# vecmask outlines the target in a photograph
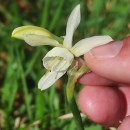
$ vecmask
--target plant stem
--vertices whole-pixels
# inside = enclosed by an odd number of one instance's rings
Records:
[[[20,54],[18,50],[16,50],[16,55],[17,53],[19,67],[21,74],[22,85],[23,85],[24,98],[27,109],[27,113],[30,120],[32,120],[33,119],[31,110],[30,105],[30,96],[28,92],[26,80],[25,77],[26,79],[25,74],[25,72],[24,72],[20,58]]]
[[[41,17],[42,15],[41,24],[42,27],[46,27],[47,25],[49,13],[47,12],[49,12],[49,8],[51,1],[52,0],[45,0],[44,7],[42,13]]]
[[[83,124],[82,121],[79,110],[78,109],[75,99],[73,93],[75,84],[77,80],[76,79],[74,76],[70,76],[68,80],[68,82],[66,90],[67,98],[69,106],[73,114],[76,124],[77,124],[78,130],[84,130]]]
[[[67,85],[66,90],[66,92],[68,103],[74,117],[75,121],[77,125],[78,130],[84,130],[84,125],[83,127],[82,119],[80,115],[80,113],[78,109],[78,107],[75,100],[74,95],[74,91],[75,85],[77,81],[78,78],[83,74],[88,71],[88,67],[87,69],[86,66],[82,65],[84,66],[80,66],[82,67],[77,71],[77,70],[76,66],[75,68],[71,70],[72,71],[68,73],[68,78],[69,76]]]

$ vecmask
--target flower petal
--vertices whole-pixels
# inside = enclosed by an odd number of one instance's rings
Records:
[[[46,54],[46,55],[43,59],[43,66],[47,69],[53,71],[65,71],[71,64],[74,58],[73,54],[69,52],[66,48],[56,47],[54,48]]]
[[[72,47],[72,42],[73,34],[76,29],[78,26],[80,22],[80,16],[81,18],[80,13],[80,5],[77,5],[71,13],[68,19],[66,30],[66,35],[64,39],[64,42],[63,43],[65,47],[70,48]]]
[[[60,72],[50,71],[52,72],[47,72],[40,80],[38,83],[38,87],[39,89],[44,90],[48,88],[52,85],[61,77],[66,73],[66,71]]]
[[[93,48],[101,45],[106,44],[114,40],[109,36],[105,35],[107,36],[95,36],[81,40],[73,46],[71,50],[76,57],[78,57],[88,52],[89,51]]]
[[[55,40],[44,36],[32,34],[28,35],[24,37],[25,42],[32,46],[37,46],[44,45],[57,46],[62,46],[62,45],[58,43],[59,42]]]
[[[23,26],[19,27],[15,29],[14,30],[12,33],[12,37],[13,37],[24,40],[24,38],[28,35],[32,34],[39,35],[46,37],[51,37],[52,34],[47,30],[43,28],[35,26]]]

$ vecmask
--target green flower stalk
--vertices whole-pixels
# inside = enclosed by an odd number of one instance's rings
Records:
[[[74,96],[74,91],[75,85],[77,81],[77,79],[85,73],[89,71],[89,69],[84,65],[81,66],[79,70],[78,67],[78,63],[76,62],[74,62],[74,66],[68,71],[68,81],[66,89],[66,93],[69,106],[73,114],[75,121],[77,125],[78,130],[84,130],[83,124],[82,121],[79,110],[78,109]]]
[[[80,14],[80,5],[77,5],[71,13],[68,19],[66,30],[66,34],[62,40],[61,38],[56,36],[47,30],[46,29],[34,26],[24,26],[16,28],[12,33],[12,37],[24,40],[26,43],[32,46],[49,45],[55,47],[47,53],[43,59],[43,66],[48,70],[46,74],[41,78],[38,84],[38,88],[42,90],[44,90],[48,88],[67,72],[69,77],[68,80],[67,89],[66,87],[67,92],[67,96],[68,102],[74,116],[79,129],[83,130],[82,122],[77,106],[75,102],[74,96],[74,90],[75,84],[77,80],[81,75],[87,71],[85,66],[81,66],[80,70],[77,67],[77,62],[74,66],[75,61],[74,59],[75,57],[79,57],[83,55],[87,52],[91,50],[93,48],[107,43],[113,40],[110,36],[95,36],[83,39],[78,42],[73,46],[72,45],[73,36],[74,32],[77,28],[80,22],[81,15]]]

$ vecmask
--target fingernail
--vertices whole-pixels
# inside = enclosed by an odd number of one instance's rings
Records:
[[[112,58],[116,56],[116,54],[117,56],[120,51],[122,47],[123,43],[124,42],[119,41],[115,41],[110,43],[109,43],[105,45],[97,47],[91,50],[90,53],[93,57],[98,58]]]

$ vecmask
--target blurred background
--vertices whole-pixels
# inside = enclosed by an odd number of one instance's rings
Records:
[[[69,119],[60,120],[58,117],[67,113],[70,113],[70,111],[66,101],[65,90],[66,82],[67,78],[66,76],[59,80],[49,89],[45,91],[40,91],[37,86],[38,81],[45,72],[45,70],[42,65],[42,59],[51,47],[31,47],[24,42],[16,39],[11,38],[11,34],[14,28],[24,25],[34,25],[46,28],[47,29],[56,35],[61,36],[65,35],[66,22],[72,10],[77,4],[81,3],[81,21],[80,25],[76,31],[74,37],[74,42],[80,39],[91,36],[96,35],[109,35],[116,40],[120,40],[129,35],[130,29],[130,0],[0,0],[0,130],[76,130],[76,126],[73,118]],[[83,118],[84,125],[86,130],[105,130],[102,126],[96,124],[86,118]],[[76,92],[76,97],[78,92],[83,86],[78,85]]]

